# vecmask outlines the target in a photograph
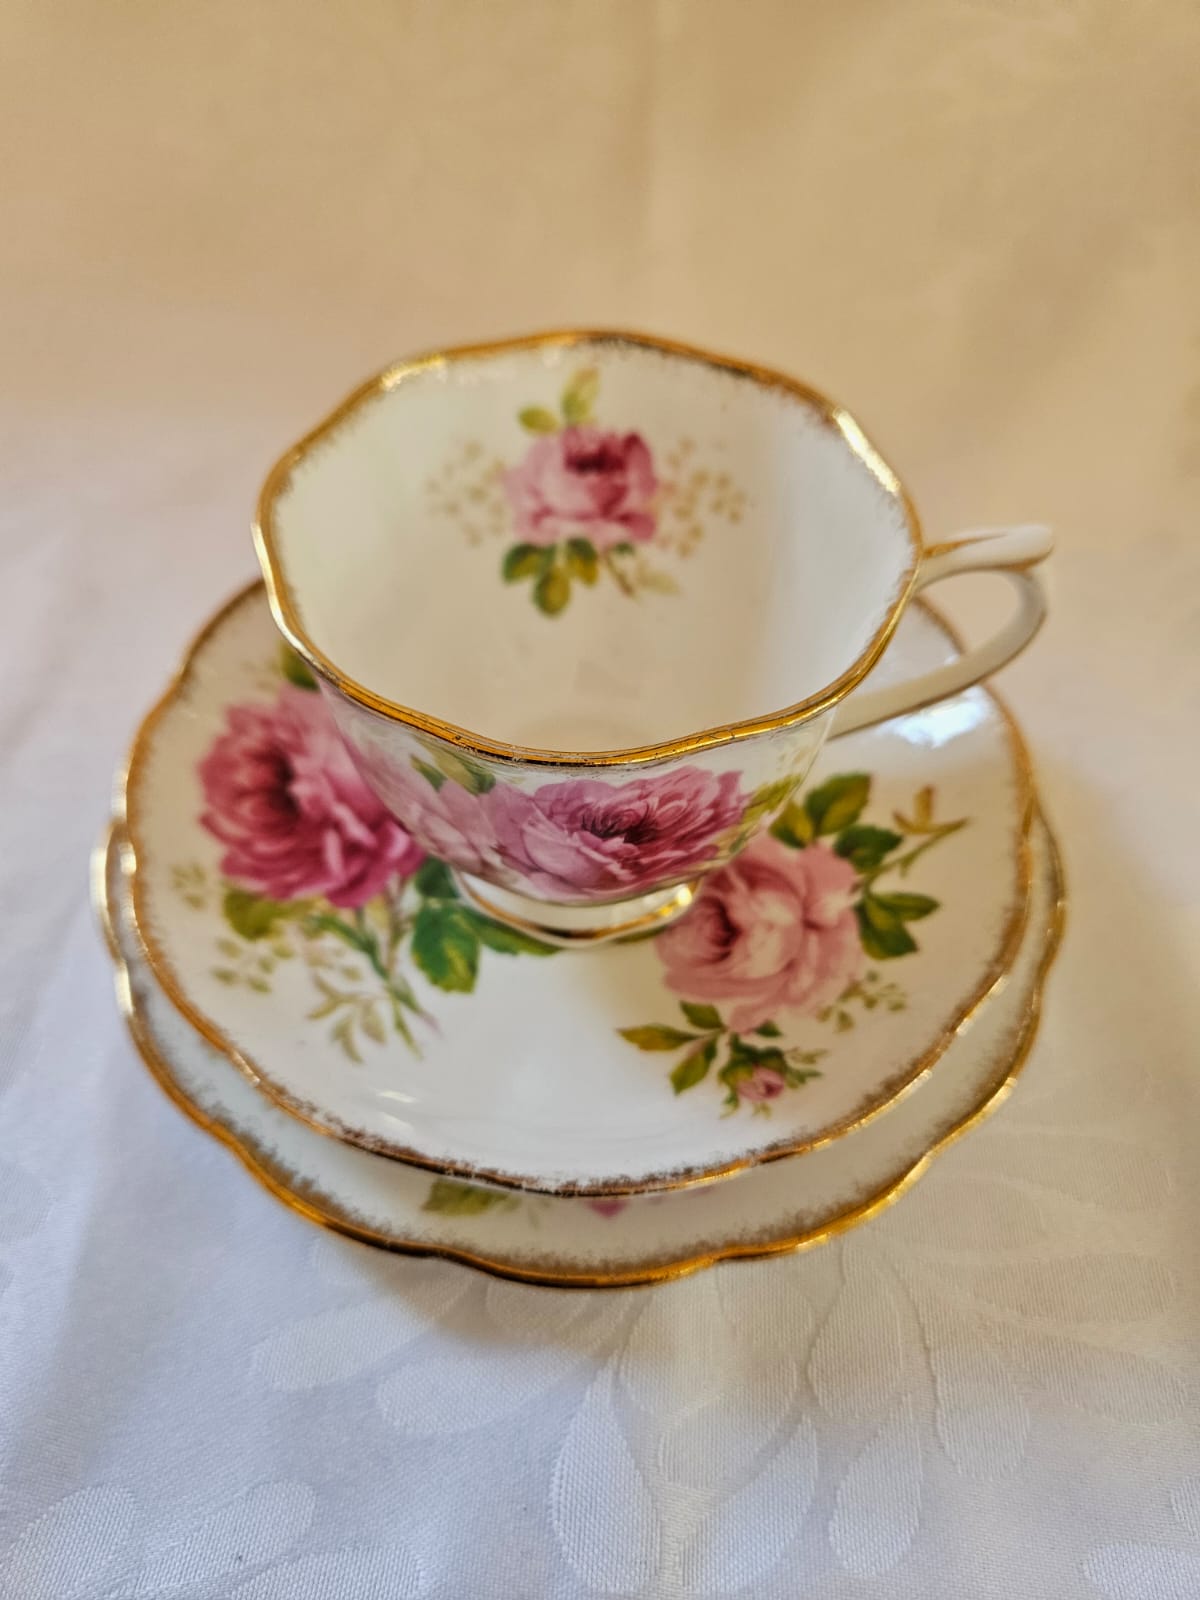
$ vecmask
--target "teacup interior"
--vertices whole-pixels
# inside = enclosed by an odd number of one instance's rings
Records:
[[[579,753],[634,748],[777,713],[836,682],[868,648],[901,596],[915,557],[916,531],[895,480],[850,419],[800,388],[700,356],[616,335],[497,348],[398,368],[325,427],[267,487],[261,523],[303,634],[342,674],[379,696],[499,743]]]

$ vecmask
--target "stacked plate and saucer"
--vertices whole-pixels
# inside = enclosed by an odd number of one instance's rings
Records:
[[[787,376],[641,335],[571,331],[464,349],[397,364],[356,392],[280,461],[265,483],[255,532],[264,575],[207,623],[134,741],[94,884],[128,1024],[147,1066],[171,1098],[277,1196],[313,1221],[390,1249],[449,1257],[514,1279],[591,1287],[663,1281],[720,1260],[793,1251],[872,1216],[1009,1091],[1030,1047],[1063,916],[1062,878],[1018,724],[981,679],[1022,648],[1042,620],[1045,531],[1025,526],[927,546],[900,483],[847,412]],[[966,651],[918,590],[967,569],[1001,572],[1015,587],[1016,614],[994,639]]]

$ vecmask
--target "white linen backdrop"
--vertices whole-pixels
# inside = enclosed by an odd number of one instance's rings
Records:
[[[0,559],[3,1028],[0,1058],[0,1594],[7,1600],[591,1596],[1034,1597],[1163,1600],[1200,1594],[1197,1087],[1200,351],[1199,10],[1185,0],[851,0],[835,6],[724,0],[296,4],[231,0],[13,0],[0,17]],[[1059,532],[1054,620],[1002,686],[1025,726],[1069,872],[1070,921],[1040,1040],[1015,1098],[888,1215],[822,1250],[649,1290],[581,1295],[494,1283],[451,1265],[391,1259],[311,1230],[171,1108],[133,1056],[85,896],[87,854],[107,816],[110,771],[190,633],[253,569],[247,527],[257,483],[274,456],[349,386],[396,353],[543,326],[587,322],[643,326],[786,367],[848,401],[905,475],[934,540],[971,525],[1044,518]],[[969,626],[991,615],[992,595],[973,581],[955,599]]]

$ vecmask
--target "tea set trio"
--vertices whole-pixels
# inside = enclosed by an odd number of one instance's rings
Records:
[[[1059,866],[1018,724],[983,680],[1028,644],[1045,615],[1043,527],[996,528],[929,545],[902,484],[848,411],[784,374],[638,334],[570,331],[471,347],[397,363],[363,386],[282,458],[265,481],[253,530],[263,576],[210,619],[137,733],[93,879],[123,1009],[143,1059],[168,1094],[278,1196],[311,1219],[386,1248],[453,1258],[514,1279],[588,1287],[660,1281],[724,1259],[782,1253],[818,1242],[892,1202],[945,1146],[1006,1095],[1030,1047],[1063,916]],[[987,641],[965,649],[923,593],[941,579],[976,570],[1002,574],[1016,594],[1011,619]]]

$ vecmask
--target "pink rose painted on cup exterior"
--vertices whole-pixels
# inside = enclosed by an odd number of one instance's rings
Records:
[[[436,787],[427,778],[376,753],[360,750],[356,756],[369,782],[424,851],[466,872],[487,875],[502,867],[502,859],[492,819],[482,797],[449,780]]]
[[[548,546],[573,538],[586,539],[600,553],[622,543],[650,541],[656,529],[654,499],[659,487],[649,448],[637,432],[621,433],[588,426],[572,426],[536,439],[519,466],[506,472],[504,481],[518,536],[531,545]]]
[[[423,853],[362,780],[318,694],[286,684],[273,705],[234,705],[227,710],[227,727],[198,767],[206,801],[201,823],[226,847],[220,867],[229,879],[275,901],[321,896],[339,907],[360,907],[396,878],[409,876],[420,864]]]
[[[820,843],[795,851],[769,835],[759,837],[736,858],[708,879],[697,902],[688,915],[658,937],[668,987],[686,997],[718,1006],[729,1027],[738,1033],[751,1032],[787,1009],[814,1014],[861,976],[865,962],[854,905],[859,886],[854,867]],[[747,1098],[767,1099],[769,1093],[746,1094]]]
[[[527,791],[506,782],[470,788],[429,768],[409,769],[370,749],[357,751],[357,759],[368,782],[423,850],[457,868],[496,881],[516,891],[568,902],[636,894],[700,870],[712,859],[719,838],[741,820],[745,807],[737,773],[714,775],[695,768],[615,785],[592,779],[566,780]]]
[[[746,804],[736,773],[711,774],[693,766],[658,776],[614,785],[587,778],[544,785],[531,794],[500,784],[483,798],[495,828],[501,859],[532,893],[561,899],[587,900],[635,893],[680,879],[703,869],[715,854],[719,837],[739,822]]]

